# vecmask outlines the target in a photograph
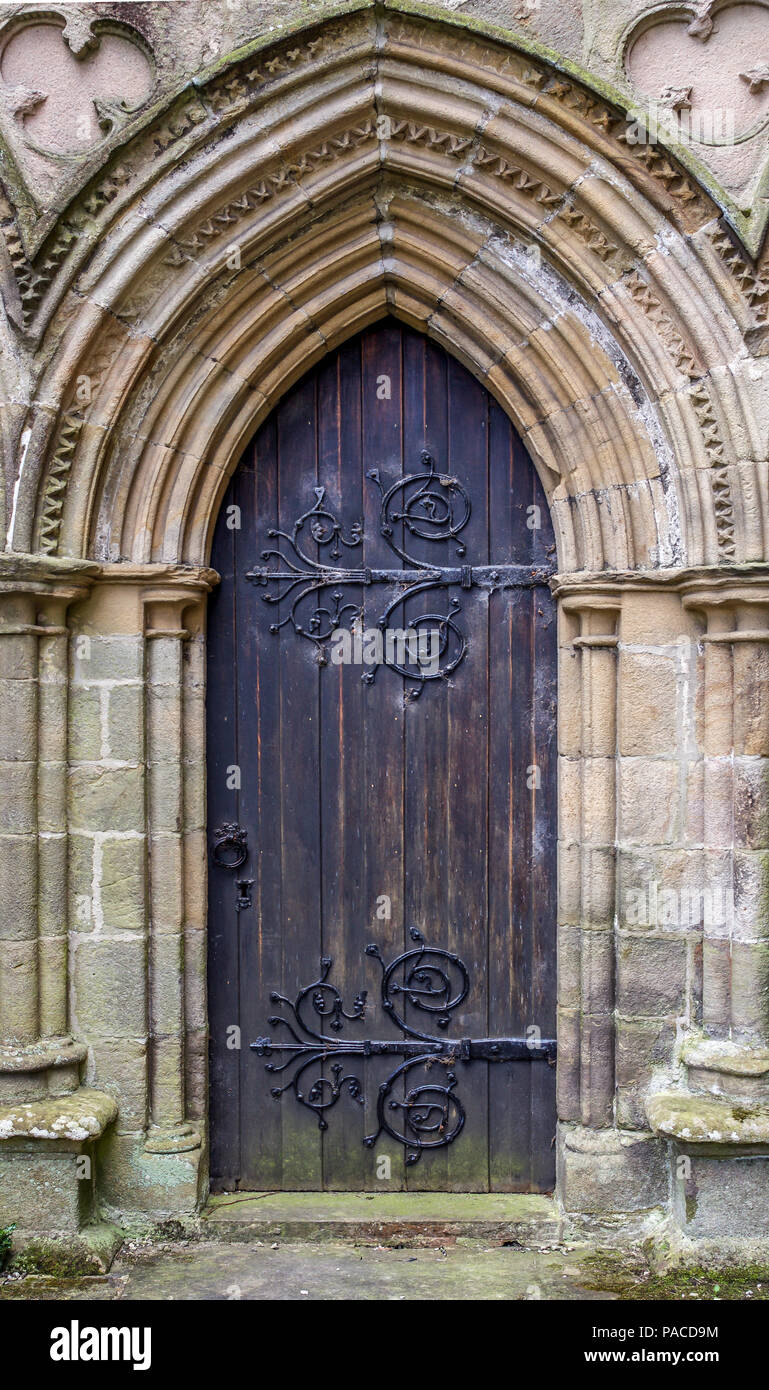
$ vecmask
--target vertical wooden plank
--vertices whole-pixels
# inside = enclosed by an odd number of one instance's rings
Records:
[[[366,810],[364,825],[364,891],[366,944],[375,942],[387,962],[402,952],[404,937],[404,719],[402,679],[387,668],[378,671],[374,684],[363,687],[366,702],[364,723]],[[371,568],[397,569],[400,561],[381,534],[381,501],[378,489],[367,474],[376,467],[388,484],[401,475],[403,459],[402,368],[403,328],[391,320],[363,336],[361,394],[363,444],[364,563]],[[374,1191],[402,1190],[405,1185],[404,1148],[384,1133],[372,1149],[365,1149],[369,1163],[366,1186]],[[366,1036],[391,1040],[399,1034],[381,1008],[379,967],[368,957],[365,983],[368,991]],[[377,1109],[378,1092],[399,1058],[371,1058],[366,1065],[365,1133],[374,1134],[378,1128]],[[375,627],[390,598],[385,588],[374,588],[367,597],[366,624]]]
[[[281,829],[281,921],[283,940],[282,994],[292,1000],[319,975],[323,950],[321,889],[319,869],[320,842],[319,731],[319,670],[314,644],[298,635],[289,623],[279,637],[281,786],[277,799]],[[304,380],[282,403],[277,414],[280,529],[290,534],[297,518],[313,506],[317,479],[316,384],[314,375]],[[322,1146],[317,1117],[288,1092],[280,1102],[283,1141],[282,1184],[286,1190],[322,1190]],[[313,1083],[315,1071],[307,1071],[302,1080],[303,1091]],[[275,814],[275,807],[264,807],[260,814]]]
[[[208,942],[211,1182],[212,1192],[233,1190],[239,1181],[240,1119],[240,1053],[227,1047],[229,1026],[239,1024],[239,949],[232,875],[211,865],[208,880]],[[225,767],[237,759],[237,725],[233,655],[236,649],[233,575],[235,566],[234,535],[219,521],[212,553],[212,563],[223,579],[209,600],[207,696],[206,720],[209,769],[207,794],[208,840],[212,846],[214,829],[227,822],[237,820],[239,812],[237,793],[227,789]],[[236,483],[229,488],[224,508],[233,500]]]
[[[495,963],[490,988],[489,1031],[494,1036],[521,1036],[528,1021],[530,980],[527,903],[530,877],[527,856],[531,833],[527,818],[529,799],[526,768],[530,765],[529,605],[527,592],[501,591],[493,596],[490,604],[491,644],[490,680],[493,697],[491,708],[490,813],[490,894],[489,957]],[[526,1191],[529,1185],[530,1121],[530,1062],[490,1066],[489,1071],[490,1123],[490,1179],[492,1190]],[[530,534],[521,518],[521,505],[528,498],[519,496],[519,472],[516,466],[515,443],[510,423],[501,411],[492,408],[490,422],[490,552],[512,562],[525,556]]]
[[[553,768],[538,731],[549,727],[554,705],[554,634],[547,618],[553,605],[548,591],[536,589],[494,599],[507,607],[505,649],[493,662],[492,806],[494,810],[490,836],[491,862],[500,867],[491,880],[490,954],[500,962],[492,982],[491,1031],[523,1035],[529,1027],[550,1027],[548,991],[554,991],[554,899],[555,848],[547,817],[554,817]],[[553,1076],[547,1064],[537,1061],[490,1068],[491,1178],[494,1190],[550,1190],[554,1157],[551,1142],[555,1122]],[[546,501],[527,455],[498,406],[491,407],[492,466],[490,490],[492,519],[492,554],[505,547],[512,563],[547,564],[553,541]]]
[[[366,919],[363,895],[364,848],[363,829],[367,814],[364,763],[364,725],[367,715],[366,694],[360,666],[331,664],[320,672],[320,713],[321,873],[324,952],[334,960],[333,981],[340,990],[347,1013],[364,985],[368,963],[364,952]],[[319,485],[326,489],[325,504],[341,525],[343,538],[351,539],[354,526],[363,521],[361,415],[361,346],[358,338],[343,347],[318,369],[318,437]],[[363,1190],[371,1166],[369,1152],[364,1146],[364,1108],[346,1085],[328,1117],[329,1128],[323,1135],[324,1187],[330,1190]],[[363,547],[346,547],[342,542],[338,560],[325,551],[329,563],[342,567],[361,568]],[[366,1061],[352,1057],[338,1075],[357,1079],[366,1094]],[[340,586],[344,603],[361,607],[364,599],[363,586]],[[339,1037],[364,1037],[363,1024],[345,1020]],[[324,1066],[328,1092],[336,1082],[332,1064]]]
[[[447,687],[443,681],[427,682],[418,699],[405,703],[406,741],[405,810],[405,928],[416,926],[430,945],[443,946],[447,937],[449,912],[447,847],[448,839],[448,815],[446,774],[448,751]],[[404,336],[404,473],[421,473],[420,452],[426,447],[441,467],[449,452],[446,356],[436,346],[410,332]],[[444,1148],[423,1154],[417,1165],[407,1170],[407,1184],[410,1190],[448,1190],[448,1151]],[[418,614],[443,610],[447,597],[441,591],[414,599],[409,606],[407,627]],[[434,561],[441,547],[406,532],[404,548],[418,560]],[[411,1008],[406,1018],[424,1032],[431,1032],[431,1017]],[[406,1090],[426,1085],[433,1077],[414,1071],[406,1081]]]
[[[556,1037],[557,803],[557,620],[555,600],[547,589],[537,590],[532,597],[533,647],[532,698],[533,720],[533,761],[539,773],[533,796],[532,827],[533,832],[530,931],[532,957],[531,1018],[543,1037]],[[546,1193],[555,1187],[556,1074],[555,1067],[539,1060],[532,1065],[531,1098],[531,1188]],[[521,456],[519,467],[524,477],[528,469],[533,500],[539,514],[548,519],[535,538],[537,558],[555,549],[543,489],[518,440]]]
[[[489,985],[487,877],[488,865],[488,708],[489,686],[489,600],[486,590],[461,591],[461,608],[456,619],[467,640],[468,652],[446,689],[447,739],[446,787],[448,906],[445,943],[464,961],[470,976],[470,992],[461,1010],[461,1033],[456,1020],[451,1025],[452,1036],[483,1037],[488,1035],[488,1001]],[[449,454],[445,465],[447,474],[458,479],[468,494],[472,509],[469,522],[460,537],[467,553],[463,560],[450,554],[457,547],[443,547],[449,553],[443,563],[486,564],[489,548],[488,479],[488,395],[463,367],[448,359]],[[459,1062],[454,1069],[458,1079],[457,1091],[466,1112],[465,1133],[446,1150],[448,1184],[452,1190],[488,1190],[488,1078],[485,1064]]]
[[[240,530],[236,532],[237,659],[240,733],[239,748],[241,823],[248,832],[251,858],[238,876],[253,879],[253,907],[239,914],[241,965],[240,1017],[242,1038],[241,1067],[241,1186],[248,1190],[278,1187],[282,1176],[282,1122],[279,1107],[272,1098],[264,1060],[251,1051],[250,1042],[269,1033],[268,1020],[273,1011],[269,993],[280,986],[282,975],[280,818],[272,811],[280,794],[281,770],[279,737],[280,697],[277,662],[279,654],[278,639],[270,634],[271,609],[245,576],[259,562],[270,529],[278,524],[278,473],[277,420],[274,416],[259,432],[252,453],[241,466],[239,484]]]

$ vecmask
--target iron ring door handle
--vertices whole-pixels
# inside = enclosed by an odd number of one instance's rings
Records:
[[[215,842],[212,851],[212,860],[217,867],[232,870],[240,868],[246,861],[248,857],[248,832],[236,823],[226,823],[214,831]]]

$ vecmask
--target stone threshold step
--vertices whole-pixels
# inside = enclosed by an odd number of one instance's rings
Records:
[[[227,1193],[211,1197],[201,1217],[205,1236],[232,1241],[267,1239],[300,1240],[346,1240],[384,1244],[426,1245],[461,1239],[484,1240],[497,1245],[519,1245],[526,1248],[556,1245],[561,1228],[552,1197],[525,1194],[407,1193],[283,1193]]]

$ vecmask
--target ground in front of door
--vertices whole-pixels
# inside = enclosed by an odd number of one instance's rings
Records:
[[[220,1241],[179,1242],[159,1247],[127,1244],[108,1276],[80,1279],[9,1276],[0,1280],[0,1300],[164,1301],[169,1300],[365,1301],[544,1300],[554,1301],[621,1300],[766,1300],[769,1296],[769,1268],[756,1265],[717,1271],[691,1267],[655,1274],[640,1254],[622,1256],[586,1245],[538,1250],[494,1246],[470,1240],[442,1248],[393,1248],[337,1242],[253,1242],[223,1245]]]

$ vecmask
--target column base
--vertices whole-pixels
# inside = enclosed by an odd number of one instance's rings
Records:
[[[191,1152],[201,1147],[201,1137],[192,1124],[185,1122],[181,1122],[177,1125],[167,1126],[155,1126],[150,1129],[145,1142],[145,1151],[149,1154],[155,1154],[159,1155]]]
[[[30,1045],[3,1044],[0,1048],[0,1106],[9,1105],[13,1102],[31,1102],[75,1092],[79,1087],[80,1068],[87,1056],[87,1047],[67,1037],[45,1039]]]
[[[624,1131],[613,1128],[591,1129],[571,1124],[560,1123],[558,1129],[557,1162],[559,1196],[566,1215],[603,1218],[662,1211],[668,1204],[669,1184],[664,1144],[652,1134],[641,1131]]]
[[[100,1147],[99,1191],[100,1199],[110,1219],[131,1227],[192,1216],[198,1213],[206,1196],[207,1173],[206,1152],[199,1135],[191,1127],[187,1135],[154,1131],[148,1136],[143,1133],[110,1133]],[[169,1148],[161,1147],[166,1141],[176,1146]]]
[[[0,1228],[12,1227],[12,1263],[17,1267],[50,1274],[99,1273],[108,1268],[122,1239],[120,1232],[96,1223],[96,1144],[117,1115],[115,1098],[98,1091],[82,1088],[72,1093],[44,1100],[0,1105]]]

